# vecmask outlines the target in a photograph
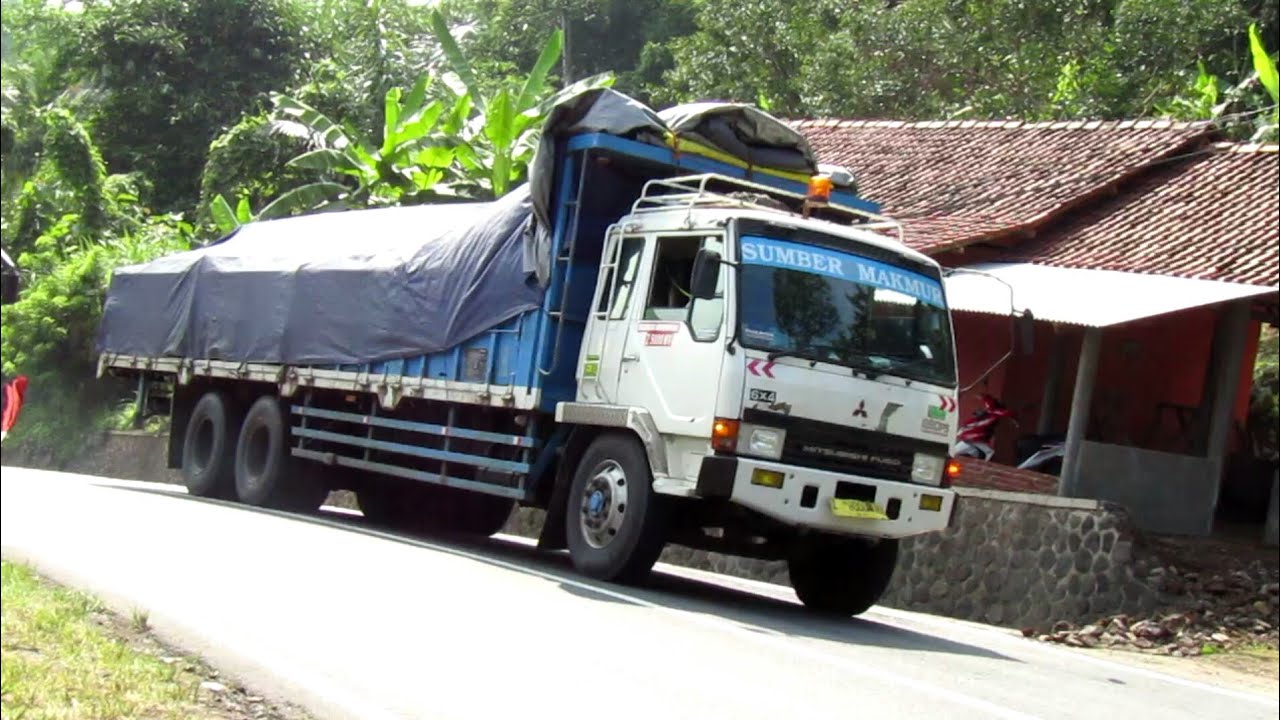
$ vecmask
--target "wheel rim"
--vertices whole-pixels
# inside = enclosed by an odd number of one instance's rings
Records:
[[[214,424],[211,418],[205,416],[198,419],[193,435],[192,462],[194,472],[198,474],[203,472],[211,465],[215,442],[215,431]]]
[[[246,441],[244,467],[247,475],[245,479],[250,487],[255,487],[260,484],[261,479],[265,472],[269,460],[270,444],[270,433],[267,427],[259,425],[250,429]]]
[[[625,472],[615,460],[605,460],[595,468],[585,486],[581,497],[580,522],[583,537],[590,546],[598,549],[606,547],[616,536],[623,524],[627,507],[627,480]]]

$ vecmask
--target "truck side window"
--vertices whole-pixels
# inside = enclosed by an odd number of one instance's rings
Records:
[[[656,251],[652,281],[648,301],[644,315],[645,319],[687,322],[696,341],[712,341],[718,336],[723,314],[723,297],[718,297],[712,300],[693,300],[689,291],[694,259],[698,250],[704,246],[723,254],[723,239],[717,236],[659,237]],[[722,286],[718,286],[718,295],[722,294]]]
[[[614,271],[610,270],[604,276],[605,287],[601,291],[599,312],[607,312],[609,320],[625,319],[634,290],[644,246],[644,237],[625,237],[621,243],[616,278]]]

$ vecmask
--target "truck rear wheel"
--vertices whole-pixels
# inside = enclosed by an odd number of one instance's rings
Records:
[[[328,495],[328,489],[320,473],[292,457],[289,446],[289,430],[284,409],[276,397],[264,396],[255,401],[246,415],[240,430],[235,453],[235,490],[239,499],[248,505],[300,512],[310,512],[318,509]]]
[[[182,475],[188,494],[199,497],[233,499],[235,495],[235,462],[236,440],[242,416],[231,399],[221,391],[209,391],[200,397],[193,408],[185,429],[182,453]]]
[[[798,540],[788,558],[788,567],[793,588],[801,601],[807,608],[820,613],[848,616],[861,614],[873,606],[887,589],[897,563],[898,539],[887,539],[874,543],[862,540],[827,536],[812,536]]]
[[[572,560],[577,570],[590,577],[608,581],[633,582],[642,578],[651,570],[665,543],[665,503],[652,489],[653,478],[644,450],[634,437],[618,433],[607,433],[596,438],[582,456],[570,487],[565,514],[567,542]]]

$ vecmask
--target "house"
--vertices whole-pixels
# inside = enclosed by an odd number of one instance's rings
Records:
[[[1021,419],[1021,428],[1005,427],[997,440],[999,465],[967,463],[968,482],[995,488],[1091,497],[1123,503],[1143,527],[1159,532],[1202,534],[1210,532],[1223,494],[1257,494],[1257,482],[1227,472],[1228,463],[1249,444],[1243,430],[1261,324],[1277,325],[1280,296],[1280,157],[1275,146],[1229,143],[1209,124],[1160,121],[1027,123],[1019,122],[909,122],[807,120],[795,122],[824,160],[853,169],[862,193],[904,224],[906,242],[949,267],[983,271],[953,275],[946,283],[955,318],[961,386],[974,386],[962,396],[961,413],[971,413],[983,391],[1001,398]],[[1064,433],[1068,442],[1060,479],[1011,468],[1017,435]],[[1034,333],[1018,333],[1010,308],[1033,318]],[[1266,475],[1260,504],[1264,505],[1275,481]],[[984,376],[1012,348],[1013,354]]]

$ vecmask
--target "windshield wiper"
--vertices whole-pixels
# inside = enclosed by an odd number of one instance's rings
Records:
[[[772,351],[767,355],[767,359],[772,361],[782,357],[794,357],[810,361],[810,367],[814,366],[819,362],[834,364],[843,364],[847,361],[834,346],[826,345],[812,345],[801,348],[781,349]],[[819,356],[823,352],[828,356]],[[836,358],[829,357],[836,354]]]
[[[903,375],[902,371],[908,370],[931,365],[937,362],[937,358],[906,358],[902,356],[888,356],[893,364],[880,370],[880,373],[901,377],[905,379],[931,383],[938,383],[938,379],[931,377],[920,377]]]

